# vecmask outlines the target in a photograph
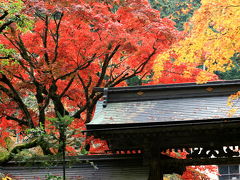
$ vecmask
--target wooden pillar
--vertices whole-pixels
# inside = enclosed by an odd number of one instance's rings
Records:
[[[145,159],[149,160],[148,161],[149,171],[149,175],[148,180],[163,180],[164,170],[162,166],[161,159],[161,152],[160,148],[155,145],[151,144],[148,144],[148,146],[145,146]]]
[[[161,153],[162,151],[162,147],[157,143],[155,142],[159,142],[159,137],[146,136],[143,140],[144,151],[143,161],[145,165],[148,165],[149,169],[149,171],[148,180],[163,180],[164,174],[170,174],[174,173],[181,174],[185,171],[185,166],[182,162],[181,160],[170,157]]]
[[[149,171],[149,175],[148,180],[163,180],[163,167],[162,167],[160,162],[161,160],[161,159],[156,157],[155,159],[154,157],[150,160],[149,167],[150,165]]]

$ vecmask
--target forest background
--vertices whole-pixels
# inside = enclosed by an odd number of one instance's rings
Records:
[[[92,138],[86,138],[81,132],[92,119],[97,101],[101,99],[102,94],[94,92],[93,87],[107,87],[192,82],[203,83],[214,80],[223,79],[239,79],[240,41],[240,28],[238,24],[240,13],[240,2],[236,0],[210,0],[148,0],[71,0],[65,1],[45,0],[3,0],[0,4],[0,121],[1,164],[23,156],[29,158],[41,155],[61,154],[65,148],[69,156],[91,153],[102,153],[108,149],[105,142]],[[191,169],[182,176],[186,178],[197,173],[196,169]],[[217,172],[214,167],[204,167],[211,171]],[[204,174],[197,175],[200,179]],[[173,156],[180,156],[176,152]],[[12,137],[17,135],[18,139]],[[66,140],[66,144],[61,142]]]

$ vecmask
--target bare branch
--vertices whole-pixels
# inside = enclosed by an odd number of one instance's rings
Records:
[[[4,11],[3,15],[0,16],[0,20],[3,20],[9,13],[6,11]]]
[[[109,87],[113,87],[124,81],[133,77],[142,72],[147,64],[151,59],[154,54],[156,53],[156,49],[154,48],[153,47],[153,51],[147,58],[143,63],[139,64],[139,65],[134,71],[132,74],[127,74],[129,73],[125,74],[121,73],[120,75],[124,75],[120,78],[120,76],[115,77],[112,81],[109,81],[106,85],[106,87],[111,86]],[[118,79],[119,77],[120,79]]]
[[[29,65],[31,67],[29,71],[29,69],[24,63],[23,61],[19,59],[15,59],[21,66],[31,77],[32,78],[34,79],[33,70],[35,68],[36,68],[33,62],[32,63],[32,58],[28,55],[30,54],[26,48],[20,36],[18,36],[19,41],[15,41],[15,42],[11,39],[5,34],[4,35],[11,43],[19,52],[22,57]],[[11,55],[10,58],[12,58]]]
[[[75,118],[80,118],[80,114],[90,107],[90,101],[91,97],[89,95],[89,88],[91,85],[92,81],[92,77],[90,76],[89,75],[89,80],[87,84],[85,84],[85,83],[81,76],[78,73],[78,77],[83,87],[86,101],[85,105],[84,105],[81,107],[79,106],[80,109],[72,116]]]
[[[13,23],[13,21],[9,21],[1,25],[0,29],[0,33],[11,24]]]
[[[63,17],[63,13],[61,13],[59,21],[57,22],[56,18],[54,15],[54,19],[56,26],[56,30],[55,35],[56,33],[56,39],[53,34],[52,36],[55,40],[54,39],[55,43],[54,56],[52,63],[53,61],[53,63],[56,62],[58,55],[59,41],[59,32],[61,21]]]
[[[28,82],[26,81],[25,81],[21,74],[19,76],[14,73],[6,68],[3,69],[14,77],[22,81],[23,82]]]
[[[110,80],[114,79],[113,78],[113,76],[114,70],[120,67],[122,63],[125,63],[123,62],[127,60],[127,58],[122,59],[119,63],[115,64],[111,64],[113,65],[110,67],[112,67],[110,71],[110,75],[108,76],[110,76]],[[128,57],[129,59],[129,56]]]
[[[60,98],[62,98],[71,86],[75,78],[75,76],[73,76],[70,81],[69,81],[67,85],[64,89],[60,95]]]
[[[0,59],[10,59],[10,56],[6,56],[4,57],[0,57]]]
[[[80,118],[81,117],[81,113],[85,111],[87,108],[87,106],[83,106],[71,117],[76,118]]]
[[[63,79],[75,73],[79,70],[81,70],[85,69],[95,60],[96,54],[94,54],[90,60],[81,65],[80,65],[72,71],[57,78],[56,81],[60,79]]]
[[[22,100],[20,96],[16,90],[13,86],[9,79],[3,74],[1,74],[2,78],[1,76],[0,81],[7,85],[10,89],[8,89],[4,87],[1,84],[0,86],[0,90],[7,94],[9,97],[10,98],[14,100],[18,105],[19,109],[21,109],[24,114],[26,119],[27,119],[28,123],[28,126],[32,128],[34,127],[34,126],[31,115],[30,114],[27,108],[27,107]]]
[[[15,41],[19,48],[20,53],[23,58],[24,59],[28,62],[31,67],[31,68],[35,69],[36,68],[32,61],[32,58],[28,55],[30,54],[26,48],[24,43],[20,35],[19,34],[18,39],[20,41]]]
[[[110,62],[112,58],[116,53],[120,47],[120,45],[117,45],[114,49],[110,55],[106,54],[103,65],[102,66],[100,77],[96,85],[98,88],[102,83],[106,74],[107,69]]]
[[[46,16],[45,21],[45,26],[43,34],[41,37],[42,37],[43,45],[43,46],[46,50],[48,46],[47,47],[48,35],[48,31],[49,27],[48,24],[49,26],[48,16]],[[45,62],[49,65],[49,56],[47,52],[45,52],[44,55]]]
[[[78,73],[78,77],[83,87],[85,95],[86,103],[87,106],[89,103],[89,88],[92,82],[92,80],[91,76],[89,76],[89,80],[87,86],[84,81]]]
[[[20,119],[6,114],[2,114],[6,117],[7,120],[13,120],[19,123],[19,125],[23,125],[28,126],[28,122],[26,121],[23,120],[25,119]]]
[[[156,52],[156,48],[153,47],[153,51],[148,57],[145,62],[144,62],[138,66],[136,70],[136,74],[141,73],[144,69],[147,64],[151,59]]]

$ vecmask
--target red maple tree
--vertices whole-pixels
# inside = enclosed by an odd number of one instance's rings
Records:
[[[137,75],[143,77],[147,75],[151,70],[154,56],[166,50],[176,41],[181,37],[181,34],[175,30],[174,24],[171,20],[164,18],[160,18],[158,11],[152,9],[146,0],[137,0],[113,1],[109,3],[102,1],[67,0],[61,1],[50,0],[46,1],[42,0],[37,1],[25,0],[25,7],[22,13],[27,14],[29,18],[33,21],[33,28],[27,32],[21,32],[13,23],[0,34],[0,40],[5,48],[15,50],[7,55],[3,53],[0,56],[5,57],[5,61],[0,65],[0,85],[1,99],[0,108],[2,136],[1,137],[3,143],[4,137],[8,135],[7,129],[19,129],[19,131],[29,128],[43,127],[45,131],[49,123],[48,118],[54,117],[58,114],[62,116],[66,115],[75,119],[70,126],[79,129],[91,120],[96,102],[101,98],[102,94],[93,91],[93,87],[109,87],[125,85],[125,80],[129,79]],[[45,143],[39,143],[46,154],[50,152]]]

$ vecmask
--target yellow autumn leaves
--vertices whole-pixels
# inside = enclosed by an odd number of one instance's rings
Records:
[[[14,180],[10,177],[6,176],[7,177],[4,177],[0,180]]]
[[[209,72],[230,70],[233,66],[231,58],[236,53],[240,52],[240,28],[239,24],[240,20],[240,0],[202,0],[202,6],[195,12],[193,16],[189,22],[185,23],[185,33],[187,34],[186,38],[182,40],[176,44],[167,52],[158,56],[155,61],[155,67],[154,65],[155,74],[155,78],[161,76],[161,71],[163,71],[163,65],[166,60],[171,60],[171,54],[175,54],[174,60],[175,60],[174,64],[189,64],[189,66],[193,66],[202,65]],[[208,80],[207,72],[204,76],[204,73],[200,73],[200,77],[196,81],[203,82]]]
[[[182,180],[181,176],[180,176],[176,174],[165,174],[163,180]]]
[[[240,98],[240,91],[236,92],[236,93],[229,96],[228,98],[227,105],[231,108],[228,113],[228,117],[232,117],[238,110],[239,112],[239,107],[238,102]]]

